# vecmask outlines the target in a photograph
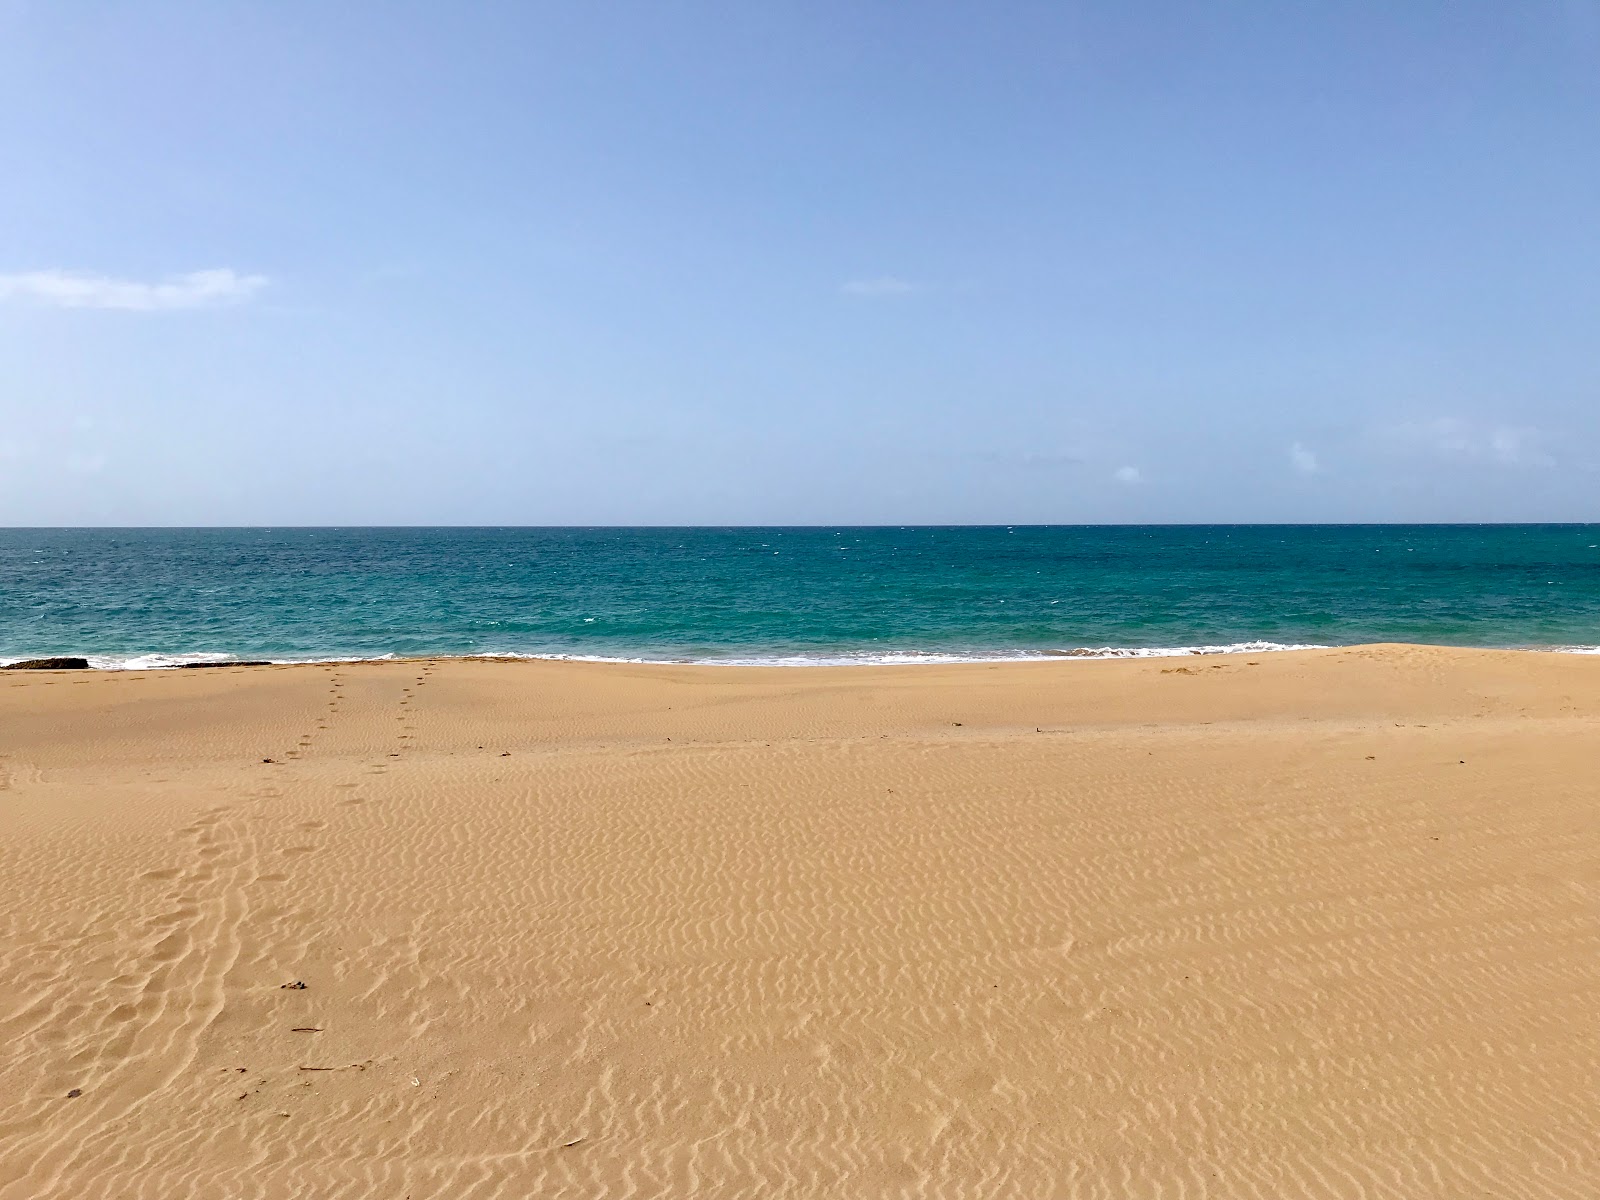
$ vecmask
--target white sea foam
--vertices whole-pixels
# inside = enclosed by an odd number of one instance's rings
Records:
[[[946,665],[974,662],[1028,662],[1082,659],[1169,657],[1208,654],[1250,653],[1325,648],[1308,644],[1286,644],[1258,641],[1223,645],[1077,648],[1068,650],[1010,650],[951,652],[902,650],[894,651],[810,651],[787,653],[711,655],[611,655],[562,652],[483,651],[466,654],[338,656],[264,660],[276,665],[391,661],[400,657],[497,659],[531,661],[561,661],[630,664],[803,667],[807,666]],[[183,654],[146,654],[119,656],[87,656],[91,667],[104,670],[138,670],[179,668],[195,664],[224,664],[238,660],[236,656],[220,653],[196,652]],[[0,665],[21,659],[0,659]]]
[[[91,667],[104,670],[141,670],[182,667],[194,664],[224,663],[236,657],[225,653],[201,652],[179,654],[165,654],[155,653],[127,656],[86,656]]]
[[[1108,647],[1059,650],[1009,650],[954,652],[926,651],[814,651],[746,655],[642,656],[630,657],[572,653],[486,652],[465,657],[546,661],[565,661],[726,666],[762,666],[945,665],[976,662],[1033,662],[1069,659],[1158,658],[1220,654],[1255,653],[1329,648],[1319,644],[1287,644],[1264,641],[1252,641],[1231,644],[1160,647]]]
[[[1251,654],[1334,648],[1324,644],[1250,641],[1237,643],[1155,647],[1086,647],[1052,650],[1009,650],[954,652],[926,651],[810,651],[790,653],[674,656],[662,655],[627,656],[557,652],[487,651],[459,654],[335,656],[254,660],[279,665],[379,662],[408,658],[455,658],[631,664],[781,667],[917,665],[1182,657],[1206,655]],[[179,654],[88,655],[90,667],[102,670],[140,670],[180,668],[194,664],[224,664],[240,661],[237,656],[210,651]],[[1600,646],[1563,645],[1543,647],[1512,647],[1533,652],[1600,656]],[[21,656],[0,657],[0,667],[24,660]]]
[[[243,661],[255,663],[266,662],[276,665],[319,663],[345,663],[392,660],[398,657],[392,653],[374,656],[318,657],[291,659],[254,659],[242,660],[236,655],[218,652],[194,652],[170,654],[152,652],[126,655],[83,655],[91,669],[116,671],[127,670],[173,669],[201,665],[222,665]],[[56,655],[0,656],[0,667],[32,658],[57,657]]]
[[[96,655],[92,654],[83,656],[91,668],[102,670],[138,670],[180,667],[193,663],[220,663],[234,660],[235,656],[223,653],[194,652],[181,654]],[[21,656],[0,656],[0,667],[35,658],[64,657],[53,653]]]

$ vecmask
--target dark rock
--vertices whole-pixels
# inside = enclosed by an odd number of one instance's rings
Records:
[[[80,670],[89,669],[89,664],[86,658],[76,657],[50,657],[20,661],[8,665],[2,669],[17,670]]]
[[[82,1090],[78,1088],[73,1088],[66,1094],[67,1098],[76,1098],[82,1096]]]

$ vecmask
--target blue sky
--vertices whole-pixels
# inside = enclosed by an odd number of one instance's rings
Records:
[[[0,0],[0,524],[809,523],[1597,519],[1600,511],[1600,3],[798,3],[106,3]]]

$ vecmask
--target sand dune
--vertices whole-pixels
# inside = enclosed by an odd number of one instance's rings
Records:
[[[0,1200],[52,1197],[1594,1197],[1600,1193],[1600,863],[1600,658],[1366,646],[1352,650],[1177,660],[794,670],[453,661],[160,672],[0,674]]]

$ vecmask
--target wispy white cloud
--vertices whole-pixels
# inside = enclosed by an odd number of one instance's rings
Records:
[[[1311,450],[1299,442],[1294,442],[1289,449],[1289,459],[1294,470],[1303,475],[1310,475],[1317,474],[1321,469],[1317,455]]]
[[[1020,466],[1034,468],[1051,468],[1077,466],[1081,465],[1087,460],[1082,452],[1067,450],[1028,450],[1016,455],[1015,462]]]
[[[841,286],[841,290],[844,294],[862,297],[884,297],[904,295],[918,290],[916,285],[908,281],[892,276],[882,276],[848,281]]]
[[[1535,427],[1488,423],[1458,418],[1439,418],[1432,420],[1400,423],[1381,431],[1382,440],[1391,448],[1406,453],[1423,454],[1465,463],[1480,463],[1512,467],[1553,466],[1555,459],[1546,448],[1547,436]]]
[[[1135,485],[1143,482],[1144,478],[1141,471],[1136,467],[1130,465],[1118,468],[1114,473],[1114,480],[1126,485]]]
[[[0,275],[0,301],[15,301],[59,308],[111,309],[129,311],[161,311],[218,307],[246,302],[269,283],[265,276],[240,274],[225,267],[172,276],[157,282],[140,282],[91,273],[51,270]]]
[[[1544,435],[1535,428],[1499,427],[1488,431],[1488,452],[1495,461],[1510,465],[1552,465],[1555,458],[1543,448]]]

